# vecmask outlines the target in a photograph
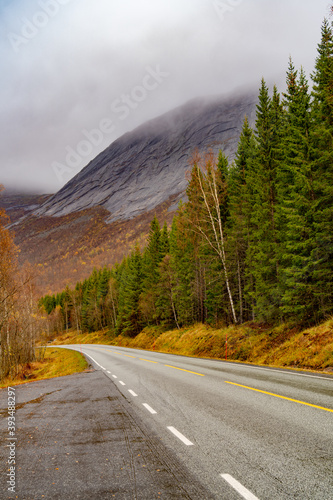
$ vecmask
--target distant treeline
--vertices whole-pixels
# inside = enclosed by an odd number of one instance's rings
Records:
[[[46,296],[39,301],[49,314],[66,327],[70,325],[85,332],[111,326],[116,332],[134,336],[147,325],[160,325],[171,328],[199,322],[218,324],[240,323],[250,321],[278,322],[287,320],[304,323],[313,323],[333,313],[333,47],[332,24],[325,20],[322,26],[322,35],[312,79],[313,87],[311,92],[303,69],[296,70],[291,59],[288,66],[286,92],[280,95],[275,86],[271,96],[264,79],[261,83],[254,131],[245,117],[235,161],[230,165],[222,151],[217,159],[210,154],[194,156],[187,192],[188,202],[180,205],[170,230],[165,226],[161,229],[156,218],[152,221],[146,248],[142,251],[137,247],[119,264],[110,269],[94,270],[90,278],[55,296]]]

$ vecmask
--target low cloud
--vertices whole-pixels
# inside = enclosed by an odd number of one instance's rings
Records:
[[[241,88],[248,89],[258,88],[263,75],[271,85],[274,81],[283,88],[288,59],[291,54],[297,66],[303,65],[308,74],[312,71],[323,17],[328,14],[328,0],[300,0],[272,2],[265,0],[161,0],[99,0],[98,4],[87,0],[13,0],[2,2],[0,10],[0,48],[2,81],[0,126],[2,139],[0,149],[0,182],[11,187],[36,191],[54,192],[116,138],[140,124],[199,95],[220,94]],[[90,142],[90,146],[73,167],[65,162],[69,151],[78,151],[78,145],[90,139],[83,134],[99,129],[103,136]],[[143,86],[148,67],[169,75],[152,92]],[[69,168],[67,175],[60,175],[53,166],[57,163]],[[115,102],[124,107],[123,114],[115,112]],[[109,126],[101,127],[102,120],[110,120]]]

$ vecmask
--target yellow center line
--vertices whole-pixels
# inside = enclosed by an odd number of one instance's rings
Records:
[[[95,349],[103,350],[116,354],[121,355],[132,358],[136,358],[136,356],[129,355],[115,351],[111,350],[112,349],[101,348],[97,348]]]
[[[164,366],[179,370],[193,374],[201,376],[206,376],[203,374],[195,372],[180,368],[170,365],[164,365]]]
[[[149,360],[143,358],[139,358],[140,360],[152,363],[158,364],[158,362]]]
[[[95,349],[102,350],[118,354],[123,355],[122,353],[119,353],[110,349],[104,348],[95,347],[97,348]]]
[[[291,398],[261,390],[243,385],[227,381],[225,381],[225,383],[229,384],[248,389],[254,391],[269,395],[271,396],[290,401],[300,404],[312,407],[326,411],[331,412],[333,412],[333,409],[331,409],[319,406],[302,401]]]

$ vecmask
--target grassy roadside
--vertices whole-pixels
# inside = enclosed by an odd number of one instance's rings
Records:
[[[333,373],[333,317],[326,322],[314,327],[302,330],[291,327],[285,324],[272,328],[250,323],[244,325],[218,329],[200,324],[178,330],[163,332],[155,327],[146,328],[135,338],[120,336],[116,337],[109,332],[96,332],[89,334],[78,334],[73,330],[55,339],[54,344],[91,343],[106,344],[200,357],[225,359],[227,338],[227,360],[251,363],[260,365],[326,372]]]
[[[225,359],[227,337],[227,359],[231,361],[278,367],[316,371],[333,374],[333,317],[326,322],[311,328],[300,330],[283,325],[272,328],[249,323],[244,325],[218,329],[199,324],[177,330],[173,330],[164,332],[155,327],[145,328],[137,337],[133,338],[122,336],[115,337],[112,333],[107,331],[79,334],[75,330],[64,333],[53,340],[54,345],[79,344],[108,344],[192,356],[221,359]],[[84,357],[78,352],[65,349],[57,349],[51,345],[45,352],[44,359],[22,367],[15,380],[7,379],[0,383],[0,388],[16,385],[33,381],[68,375],[84,371],[88,365]]]
[[[0,383],[0,388],[17,385],[29,382],[34,381],[69,375],[83,371],[89,366],[82,354],[78,352],[66,349],[46,348],[44,359],[40,361],[37,361],[21,367],[21,369],[17,376],[13,379],[8,378]]]

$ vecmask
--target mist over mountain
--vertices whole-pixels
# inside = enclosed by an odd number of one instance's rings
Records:
[[[37,216],[62,216],[97,206],[103,207],[110,212],[108,222],[130,219],[151,210],[172,197],[174,201],[173,208],[175,208],[178,200],[184,196],[187,184],[186,173],[189,169],[189,160],[197,148],[201,152],[211,150],[217,155],[221,148],[231,161],[234,157],[245,114],[253,125],[257,96],[248,94],[239,96],[219,96],[200,98],[194,100],[144,124],[120,137],[101,153],[44,204],[33,213]]]
[[[62,290],[67,284],[75,285],[78,280],[87,278],[94,267],[110,266],[119,261],[138,243],[143,248],[153,217],[157,216],[161,224],[165,222],[170,226],[180,198],[186,199],[187,173],[190,168],[190,158],[196,149],[202,152],[211,149],[217,154],[221,148],[229,157],[230,162],[234,158],[245,114],[254,126],[257,95],[249,93],[244,95],[223,96],[195,99],[163,115],[144,124],[120,137],[101,153],[54,195],[29,195],[5,190],[0,197],[0,204],[8,213],[15,236],[15,241],[20,249],[20,262],[28,261],[38,269],[38,284],[40,293]]]

